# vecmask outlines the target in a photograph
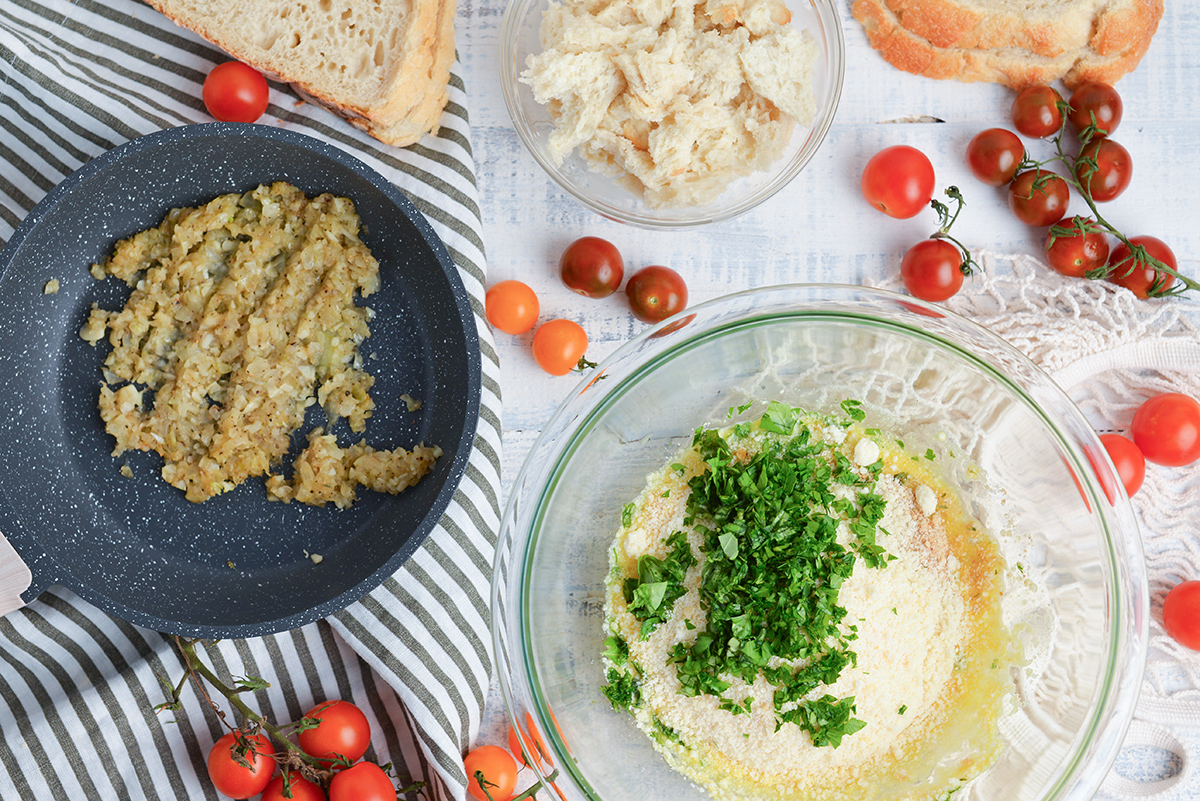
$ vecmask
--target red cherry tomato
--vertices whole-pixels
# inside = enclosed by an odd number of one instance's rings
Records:
[[[1145,459],[1141,451],[1133,441],[1126,437],[1119,434],[1103,434],[1100,438],[1116,468],[1127,495],[1131,497],[1139,490],[1143,483],[1145,475]]]
[[[207,761],[208,773],[215,787],[220,793],[235,799],[245,799],[263,792],[269,783],[275,772],[274,750],[268,738],[263,734],[242,735],[242,739],[251,746],[244,755],[246,765],[240,764],[234,752],[238,734],[231,732],[217,740],[210,750]]]
[[[1088,218],[1077,216],[1068,221],[1062,221],[1061,225],[1072,229],[1070,233],[1055,235],[1052,230],[1047,233],[1045,244],[1045,250],[1048,263],[1057,272],[1065,276],[1076,277],[1085,277],[1089,271],[1101,268],[1106,264],[1109,257],[1110,247],[1107,237],[1101,230],[1089,231],[1086,227],[1094,222]]]
[[[1148,298],[1151,294],[1158,295],[1167,290],[1175,283],[1175,278],[1172,274],[1159,271],[1152,263],[1141,257],[1134,257],[1130,248],[1123,243],[1119,243],[1113,250],[1109,259],[1111,270],[1108,276],[1109,281],[1128,289],[1140,298]],[[1155,237],[1145,235],[1129,238],[1130,244],[1143,246],[1147,255],[1161,262],[1171,269],[1176,269],[1177,263],[1174,254],[1166,244]]]
[[[1057,104],[1063,99],[1057,91],[1047,86],[1031,86],[1019,91],[1012,104],[1011,115],[1014,125],[1019,132],[1027,136],[1040,138],[1054,135],[1062,125],[1062,114]]]
[[[935,302],[947,299],[959,291],[963,282],[963,275],[961,271],[962,259],[959,250],[951,243],[942,239],[926,239],[912,246],[903,257],[900,270],[901,278],[906,288],[913,296],[926,301]]]
[[[1110,139],[1102,138],[1091,141],[1081,152],[1075,163],[1076,175],[1081,185],[1086,185],[1094,201],[1101,202],[1111,201],[1122,193],[1128,186],[1132,177],[1132,159],[1125,147]]]
[[[331,761],[343,756],[350,764],[361,758],[370,745],[370,725],[364,713],[354,704],[340,700],[331,700],[315,706],[306,713],[305,718],[319,721],[316,727],[299,731],[298,738],[301,748],[310,755]]]
[[[653,265],[640,269],[630,277],[625,289],[632,311],[637,318],[648,323],[655,323],[665,319],[686,308],[688,300],[688,293],[685,281],[676,271],[662,265]]]
[[[464,765],[469,780],[468,792],[479,801],[487,801],[487,796],[483,792],[477,772],[482,773],[482,781],[493,801],[506,801],[512,796],[516,786],[517,774],[516,762],[507,750],[495,745],[483,745],[466,754]]]
[[[588,344],[588,337],[583,328],[573,321],[562,319],[555,319],[545,323],[535,332],[532,342],[532,349],[535,360],[545,372],[558,376],[565,375],[577,366],[581,358],[585,355]]]
[[[578,294],[597,299],[607,297],[619,288],[624,276],[624,263],[619,251],[612,243],[600,238],[591,236],[578,239],[570,244],[564,251],[560,259],[560,275],[564,284]]]
[[[284,778],[281,774],[272,779],[263,793],[261,801],[326,801],[326,796],[323,790],[318,786],[297,773],[291,773],[289,777],[289,786],[290,798],[284,795]]]
[[[1188,465],[1200,458],[1200,404],[1190,396],[1179,393],[1164,393],[1149,398],[1137,410],[1131,424],[1131,437],[1147,460],[1161,465],[1174,467]]]
[[[1052,172],[1039,169],[1025,171],[1017,175],[1009,186],[1008,199],[1010,208],[1017,218],[1028,225],[1036,227],[1050,226],[1062,219],[1066,212],[1070,199],[1069,186],[1061,177]]]
[[[219,121],[252,123],[259,119],[267,108],[269,97],[269,88],[263,75],[250,66],[238,61],[232,61],[218,65],[211,70],[203,83],[202,92],[203,101],[210,114]]]
[[[329,792],[329,801],[396,801],[397,789],[391,778],[376,763],[363,761],[336,773],[330,783]]]
[[[990,128],[974,136],[968,145],[966,153],[968,166],[977,179],[990,186],[1003,186],[1011,181],[1025,155],[1025,149],[1019,138],[1010,131],[1002,128]]]
[[[1096,125],[1096,136],[1109,136],[1116,130],[1121,120],[1123,112],[1123,103],[1117,91],[1110,85],[1099,82],[1088,82],[1077,87],[1072,94],[1069,101],[1071,108],[1068,118],[1077,132],[1081,132],[1090,125]]]
[[[1192,580],[1182,582],[1171,589],[1164,600],[1163,613],[1163,625],[1168,634],[1180,644],[1192,650],[1200,650],[1200,581]]]
[[[862,174],[861,185],[862,193],[869,203],[886,214],[896,218],[911,218],[929,205],[935,186],[934,170],[930,161],[921,151],[907,145],[896,145],[884,149],[875,154],[867,163]]]
[[[527,285],[520,281],[511,279],[499,282],[488,289],[485,295],[485,314],[490,324],[495,328],[508,334],[517,335],[525,333],[535,325],[540,312],[538,299],[534,291]]]

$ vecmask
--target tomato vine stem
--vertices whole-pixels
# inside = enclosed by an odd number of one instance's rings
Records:
[[[268,682],[256,677],[234,677],[233,686],[223,680],[203,659],[197,647],[201,641],[172,635],[172,639],[183,659],[185,671],[178,683],[172,684],[164,678],[159,677],[169,694],[169,700],[155,707],[155,711],[180,710],[182,692],[189,681],[194,682],[198,693],[215,713],[223,725],[234,733],[238,746],[253,746],[245,736],[263,731],[282,748],[272,756],[285,773],[296,772],[311,781],[327,786],[338,768],[351,766],[344,758],[328,760],[311,756],[289,738],[289,734],[315,726],[317,722],[307,717],[281,727],[276,725],[253,709],[241,698],[242,694],[270,686]],[[226,718],[226,714],[211,697],[209,686],[221,695],[241,717],[241,725],[235,727]],[[396,775],[395,779],[403,786],[397,790],[398,797],[410,792],[421,794],[425,782],[413,782],[409,777]],[[389,764],[380,767],[386,772],[393,769]]]
[[[964,276],[970,276],[975,268],[979,268],[978,264],[973,258],[969,250],[961,241],[950,235],[949,231],[961,212],[965,204],[965,200],[958,187],[951,185],[943,192],[951,199],[957,203],[952,215],[947,205],[935,199],[930,200],[931,206],[939,216],[938,231],[930,237],[936,239],[943,239],[953,244],[960,252],[962,259],[959,269]]]
[[[1026,154],[1018,168],[1018,173],[1028,169],[1039,169],[1054,162],[1062,163],[1066,175],[1057,175],[1077,190],[1087,205],[1094,219],[1093,224],[1084,226],[1056,224],[1050,228],[1051,244],[1058,236],[1067,236],[1079,231],[1102,232],[1113,236],[1129,250],[1131,256],[1118,264],[1107,264],[1089,271],[1085,277],[1093,280],[1108,278],[1113,275],[1120,264],[1128,264],[1128,268],[1121,276],[1128,275],[1141,264],[1154,269],[1156,276],[1146,295],[1151,298],[1177,295],[1189,290],[1200,290],[1200,284],[1149,253],[1143,245],[1134,243],[1102,215],[1091,192],[1089,178],[1099,168],[1094,156],[1082,156],[1082,151],[1096,137],[1099,130],[1092,115],[1093,123],[1077,133],[1081,154],[1073,157],[1065,150],[1064,142],[1071,106],[1065,101],[1058,102],[1063,118],[1058,131],[1052,139],[1056,155],[1043,161],[1037,161]],[[1180,284],[1170,287],[1166,286],[1166,276],[1174,277]]]
[[[275,759],[289,769],[299,770],[305,778],[318,781],[327,781],[333,776],[333,769],[323,761],[306,753],[290,740],[285,729],[275,725],[254,710],[239,696],[243,693],[268,685],[260,680],[242,680],[240,686],[232,687],[225,683],[203,660],[197,651],[197,641],[173,635],[173,639],[184,660],[186,673],[176,689],[172,702],[177,705],[181,691],[188,678],[192,678],[200,694],[214,711],[223,724],[231,731],[238,732],[243,728],[231,725],[225,714],[212,699],[204,684],[209,685],[224,697],[249,725],[251,732],[258,729],[265,731],[272,740],[280,744],[284,750],[284,757]]]

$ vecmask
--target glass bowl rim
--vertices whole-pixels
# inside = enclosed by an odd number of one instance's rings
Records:
[[[831,85],[828,105],[808,136],[811,146],[798,151],[786,168],[775,175],[767,185],[735,204],[716,212],[671,219],[657,218],[651,209],[623,210],[576,189],[562,175],[559,170],[536,145],[528,122],[520,111],[519,90],[514,76],[517,71],[515,45],[522,20],[540,0],[511,0],[506,7],[501,25],[499,61],[502,94],[509,119],[525,150],[545,173],[560,189],[592,211],[607,219],[647,229],[683,230],[725,221],[741,216],[777,194],[809,164],[824,142],[839,107],[845,79],[846,42],[839,12],[833,0],[807,0],[820,19],[829,45],[825,59]],[[829,18],[822,16],[823,9]]]
[[[645,330],[598,363],[557,408],[535,440],[511,486],[502,514],[492,583],[492,635],[499,686],[510,725],[519,729],[513,675],[503,667],[522,670],[519,685],[534,698],[534,710],[543,740],[553,744],[554,763],[571,765],[570,753],[539,691],[529,655],[528,636],[508,649],[506,627],[501,625],[504,595],[513,596],[515,611],[508,614],[527,633],[527,565],[537,537],[531,537],[561,467],[586,437],[591,425],[621,393],[654,370],[650,368],[686,347],[757,320],[793,316],[871,319],[867,311],[856,314],[807,308],[800,312],[765,312],[755,308],[651,355],[633,361],[628,375],[588,401],[580,400],[600,375],[632,358],[647,341],[670,333],[694,317],[761,296],[781,296],[777,303],[836,299],[846,301],[858,298],[872,304],[891,303],[921,315],[939,316],[1006,353],[1058,397],[1090,433],[1106,463],[1093,465],[1030,393],[996,366],[962,347],[912,325],[891,322],[892,329],[921,337],[962,355],[1013,390],[1049,426],[1073,463],[1089,503],[1100,511],[1104,550],[1111,568],[1105,575],[1108,604],[1116,611],[1103,666],[1087,719],[1077,732],[1069,756],[1043,800],[1082,801],[1092,798],[1114,763],[1132,719],[1145,668],[1149,634],[1149,589],[1141,540],[1129,500],[1122,494],[1106,506],[1103,485],[1089,469],[1117,472],[1094,431],[1065,392],[1036,363],[1003,338],[971,320],[940,306],[884,289],[832,283],[794,283],[746,289],[707,300]],[[534,487],[537,497],[530,501],[533,511],[524,517],[530,531],[518,530],[516,523],[521,490],[538,464],[546,466]],[[601,799],[577,769],[568,769],[569,778],[589,799]],[[516,554],[511,541],[520,536],[524,540],[522,552]],[[545,782],[544,770],[534,763],[534,775]]]

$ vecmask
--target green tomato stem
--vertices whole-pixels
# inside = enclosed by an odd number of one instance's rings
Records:
[[[219,692],[241,715],[244,720],[248,720],[268,733],[271,738],[283,746],[289,757],[288,761],[300,763],[302,772],[307,772],[310,778],[325,779],[333,773],[322,761],[306,753],[289,740],[285,732],[271,723],[256,712],[239,697],[242,690],[227,686],[202,660],[196,650],[196,641],[175,636],[174,640],[184,658],[187,673],[180,685],[180,689],[189,676],[195,676],[202,695],[212,704],[199,682],[201,678]],[[231,731],[236,729],[225,720],[223,713],[218,711],[218,716]]]
[[[1065,113],[1064,120],[1054,140],[1056,155],[1048,161],[1034,164],[1038,166],[1060,160],[1066,168],[1066,176],[1060,176],[1080,193],[1099,226],[1116,238],[1130,250],[1130,258],[1135,264],[1140,263],[1154,268],[1157,273],[1171,275],[1181,283],[1182,287],[1164,291],[1159,286],[1162,282],[1157,280],[1148,293],[1148,297],[1161,297],[1179,294],[1185,290],[1200,290],[1200,284],[1148,253],[1143,246],[1134,244],[1101,214],[1087,184],[1078,179],[1075,168],[1078,159],[1073,161],[1066,153],[1062,145],[1067,123]],[[1115,265],[1106,265],[1087,274],[1089,279],[1109,278],[1115,271]],[[1080,134],[1081,146],[1086,146],[1094,136],[1094,129],[1090,127]]]

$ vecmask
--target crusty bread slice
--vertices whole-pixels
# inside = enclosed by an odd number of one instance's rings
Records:
[[[438,10],[435,28],[436,34],[430,41],[431,58],[427,76],[427,91],[418,97],[416,102],[398,122],[388,125],[369,123],[360,126],[370,134],[381,141],[398,146],[405,146],[416,141],[425,133],[437,134],[442,113],[448,101],[448,87],[451,68],[455,59],[455,23],[457,8],[456,0],[438,0]]]
[[[1147,50],[1162,13],[1162,0],[1137,0],[1137,29],[1130,28],[1129,17],[1123,14],[1120,30],[1114,30],[1115,18],[1099,19],[1084,45],[1051,56],[1033,51],[1029,43],[997,47],[939,46],[905,26],[888,4],[897,0],[855,0],[851,12],[862,25],[870,43],[888,62],[903,70],[933,78],[966,81],[992,81],[1016,88],[1062,80],[1070,88],[1091,79],[1113,83],[1136,67]]]
[[[1091,47],[1098,55],[1105,56],[1127,51],[1155,29],[1163,10],[1163,0],[884,0],[884,4],[891,10],[899,25],[936,47],[947,48],[993,49],[1015,48],[1052,58]]]
[[[434,0],[254,0],[147,0],[151,5],[182,26],[191,29],[234,56],[280,80],[294,84],[307,98],[315,100],[368,129],[387,130],[391,125],[407,125],[409,113],[429,95],[444,94],[445,86],[430,86],[431,77],[442,72],[435,64],[435,57],[448,47],[453,53],[453,26],[445,26],[445,3]]]

